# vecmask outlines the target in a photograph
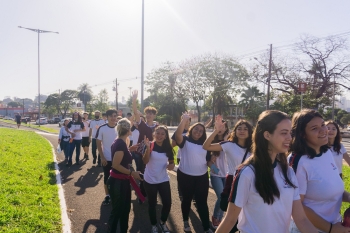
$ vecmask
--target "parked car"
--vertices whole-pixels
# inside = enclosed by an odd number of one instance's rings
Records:
[[[60,122],[62,120],[58,117],[54,117],[54,118],[48,120],[48,124],[55,124]]]
[[[6,120],[10,120],[14,121],[14,119],[12,117],[6,116],[2,119]]]
[[[47,123],[47,119],[43,117],[41,119],[40,117],[40,125],[48,124]],[[36,123],[38,126],[39,122],[39,118],[37,121],[36,119]]]
[[[63,119],[59,122],[58,121],[58,126],[61,127],[62,127],[63,123],[64,123],[65,119],[68,119],[70,121],[73,119],[71,118],[67,118]]]

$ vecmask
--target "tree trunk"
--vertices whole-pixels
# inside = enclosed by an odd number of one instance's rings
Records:
[[[201,115],[199,105],[198,103],[200,102],[196,101],[196,106],[198,114],[198,122],[202,121],[201,120]]]

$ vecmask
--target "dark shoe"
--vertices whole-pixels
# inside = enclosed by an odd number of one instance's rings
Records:
[[[80,164],[78,159],[75,164],[78,165]]]
[[[101,167],[101,162],[98,162],[98,167]]]
[[[72,166],[72,161],[69,161],[68,164],[69,167]]]
[[[106,196],[104,199],[104,202],[103,200],[102,205],[109,205],[111,201],[110,200],[110,196]]]
[[[191,228],[188,222],[189,221],[184,221],[184,232],[191,232]]]
[[[166,223],[162,223],[164,224],[160,223],[159,225],[162,231],[162,233],[170,233],[170,231],[167,226]]]
[[[96,164],[96,158],[93,158],[93,164]]]
[[[89,155],[87,153],[85,159],[88,160],[89,160]]]

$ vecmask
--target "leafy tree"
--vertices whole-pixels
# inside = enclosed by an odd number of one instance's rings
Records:
[[[62,118],[65,118],[67,113],[70,109],[72,105],[76,103],[77,93],[77,91],[73,90],[66,90],[61,93],[62,94],[55,93],[48,96],[44,104],[44,108],[47,110],[51,108],[55,108],[57,112],[61,114]]]
[[[93,104],[92,104],[95,110],[98,110],[102,112],[106,112],[109,108],[108,101],[108,94],[107,89],[102,89],[94,99],[92,100]]]
[[[20,107],[21,107],[24,105],[18,102],[12,101],[13,102],[9,102],[7,105],[7,106],[15,108]]]
[[[82,101],[85,107],[84,106],[84,111],[86,111],[86,107],[89,101],[90,102],[93,98],[93,93],[91,89],[87,83],[82,83],[78,88],[78,97],[80,101]]]
[[[350,114],[346,114],[345,116],[344,114],[340,120],[341,123],[346,126],[350,123]]]
[[[238,104],[244,108],[246,118],[251,119],[254,124],[256,120],[261,113],[262,112],[266,109],[265,99],[266,99],[265,95],[255,86],[248,86],[247,89],[243,90],[243,92],[241,95],[241,100]]]

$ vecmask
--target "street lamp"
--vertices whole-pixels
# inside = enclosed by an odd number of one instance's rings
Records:
[[[141,48],[141,111],[143,111],[144,105],[144,0],[142,0],[142,31]]]
[[[40,33],[54,33],[59,34],[58,32],[48,31],[37,29],[27,28],[20,26],[17,27],[21,28],[26,29],[37,33],[38,35],[38,103],[39,107],[38,112],[38,124],[40,128],[40,112],[41,114],[40,107]]]

